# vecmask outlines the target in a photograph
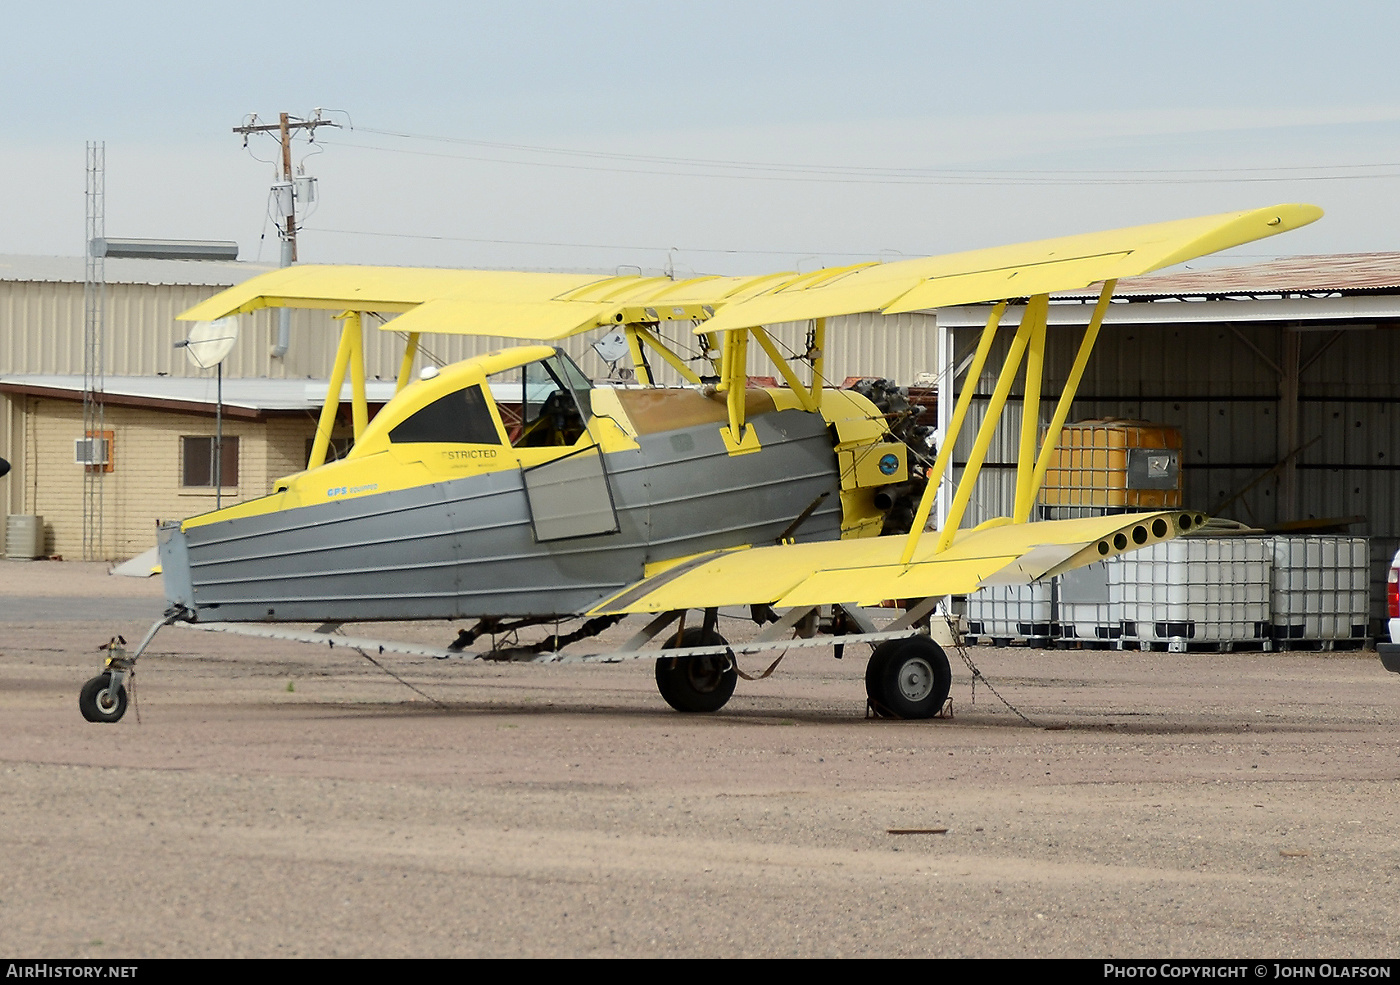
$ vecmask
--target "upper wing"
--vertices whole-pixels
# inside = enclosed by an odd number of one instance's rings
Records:
[[[280,307],[401,313],[387,329],[397,331],[499,336],[552,342],[606,325],[674,320],[706,320],[721,306],[799,277],[795,273],[755,277],[700,277],[678,282],[664,277],[619,276],[385,267],[304,265],[284,268],[254,277],[214,296],[178,315],[180,320],[211,320],[270,307]]]
[[[875,604],[883,600],[962,594],[990,585],[1028,583],[1173,538],[1205,522],[1200,514],[1175,511],[1014,524],[958,532],[950,548],[940,555],[929,537],[907,566],[900,564],[903,537],[885,537],[719,551],[682,560],[632,585],[595,607],[591,614],[613,614],[763,603],[784,607],[840,603]]]
[[[1030,296],[1055,291],[1081,289],[1097,281],[1140,274],[1303,226],[1321,217],[1321,209],[1310,205],[1285,205],[920,259],[754,277],[701,277],[677,282],[669,278],[354,266],[294,266],[260,275],[210,298],[178,316],[184,320],[210,320],[267,307],[293,307],[402,313],[387,327],[397,331],[484,335],[550,341],[609,325],[679,320],[699,321],[706,332],[870,311],[893,313]]]
[[[1095,282],[1137,275],[1307,225],[1322,216],[1322,210],[1312,205],[1286,204],[1264,209],[1230,213],[852,269],[812,284],[782,286],[727,308],[703,328],[712,331],[878,310],[887,314],[1032,296],[1050,292],[1081,289]]]

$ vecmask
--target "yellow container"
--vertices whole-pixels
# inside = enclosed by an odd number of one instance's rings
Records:
[[[1040,503],[1050,506],[1157,509],[1179,507],[1182,503],[1182,434],[1178,428],[1144,422],[1113,419],[1088,421],[1064,425],[1040,490]]]

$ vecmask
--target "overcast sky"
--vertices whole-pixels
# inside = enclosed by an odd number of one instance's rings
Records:
[[[272,123],[280,110],[308,118],[317,107],[344,127],[296,142],[294,160],[319,179],[319,200],[300,238],[302,261],[609,270],[623,265],[727,273],[804,269],[883,256],[922,255],[1298,200],[1321,204],[1328,216],[1309,229],[1235,251],[1238,263],[1275,254],[1400,250],[1394,199],[1400,188],[1399,4],[1385,2],[921,3],[865,2],[313,3],[164,4],[131,0],[125,4],[26,4],[7,7],[0,151],[0,252],[79,255],[84,237],[84,142],[105,140],[108,236],[236,239],[245,259],[277,260],[278,248],[266,205],[278,147],[269,137],[243,143],[231,131],[251,112]]]

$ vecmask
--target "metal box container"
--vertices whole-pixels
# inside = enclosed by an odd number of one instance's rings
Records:
[[[1271,648],[1269,628],[1272,586],[1272,550],[1262,537],[1186,538],[1164,542],[1130,553],[1117,560],[1122,569],[1121,596],[1124,641],[1134,641],[1144,648],[1173,650]]]
[[[1054,618],[1053,583],[1048,581],[1023,585],[987,587],[969,594],[965,611],[968,627],[967,636],[970,642],[987,641],[1001,646],[1014,640],[1034,645],[1046,645],[1059,634]]]
[[[1285,649],[1335,648],[1340,644],[1357,648],[1365,643],[1370,613],[1370,555],[1368,538],[1330,535],[1278,535],[1268,539],[1272,554],[1271,633],[1277,647]]]
[[[1052,456],[1039,494],[1042,507],[1157,509],[1180,507],[1182,500],[1181,450],[1183,436],[1178,428],[1136,421],[1100,420],[1064,425]]]
[[[1057,616],[1061,640],[1067,644],[1080,643],[1092,646],[1118,646],[1123,634],[1122,599],[1123,566],[1116,560],[1108,562],[1102,562],[1069,572],[1056,578]]]

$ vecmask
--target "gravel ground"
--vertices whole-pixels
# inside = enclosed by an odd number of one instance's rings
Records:
[[[50,957],[349,956],[629,956],[1394,957],[1399,942],[1400,848],[1394,833],[1400,792],[1400,683],[1373,654],[1157,654],[973,648],[969,654],[1029,724],[979,686],[954,655],[954,719],[909,724],[864,718],[864,653],[794,652],[768,681],[741,682],[734,700],[716,716],[679,716],[660,701],[649,664],[540,667],[375,657],[404,684],[354,652],[167,628],[140,662],[136,707],[116,726],[85,724],[75,707],[78,687],[100,667],[96,647],[117,632],[136,640],[162,608],[159,582],[108,577],[100,564],[0,562],[0,952]],[[356,634],[448,643],[452,629],[426,625],[355,628]],[[947,829],[943,834],[893,834],[890,829]]]

